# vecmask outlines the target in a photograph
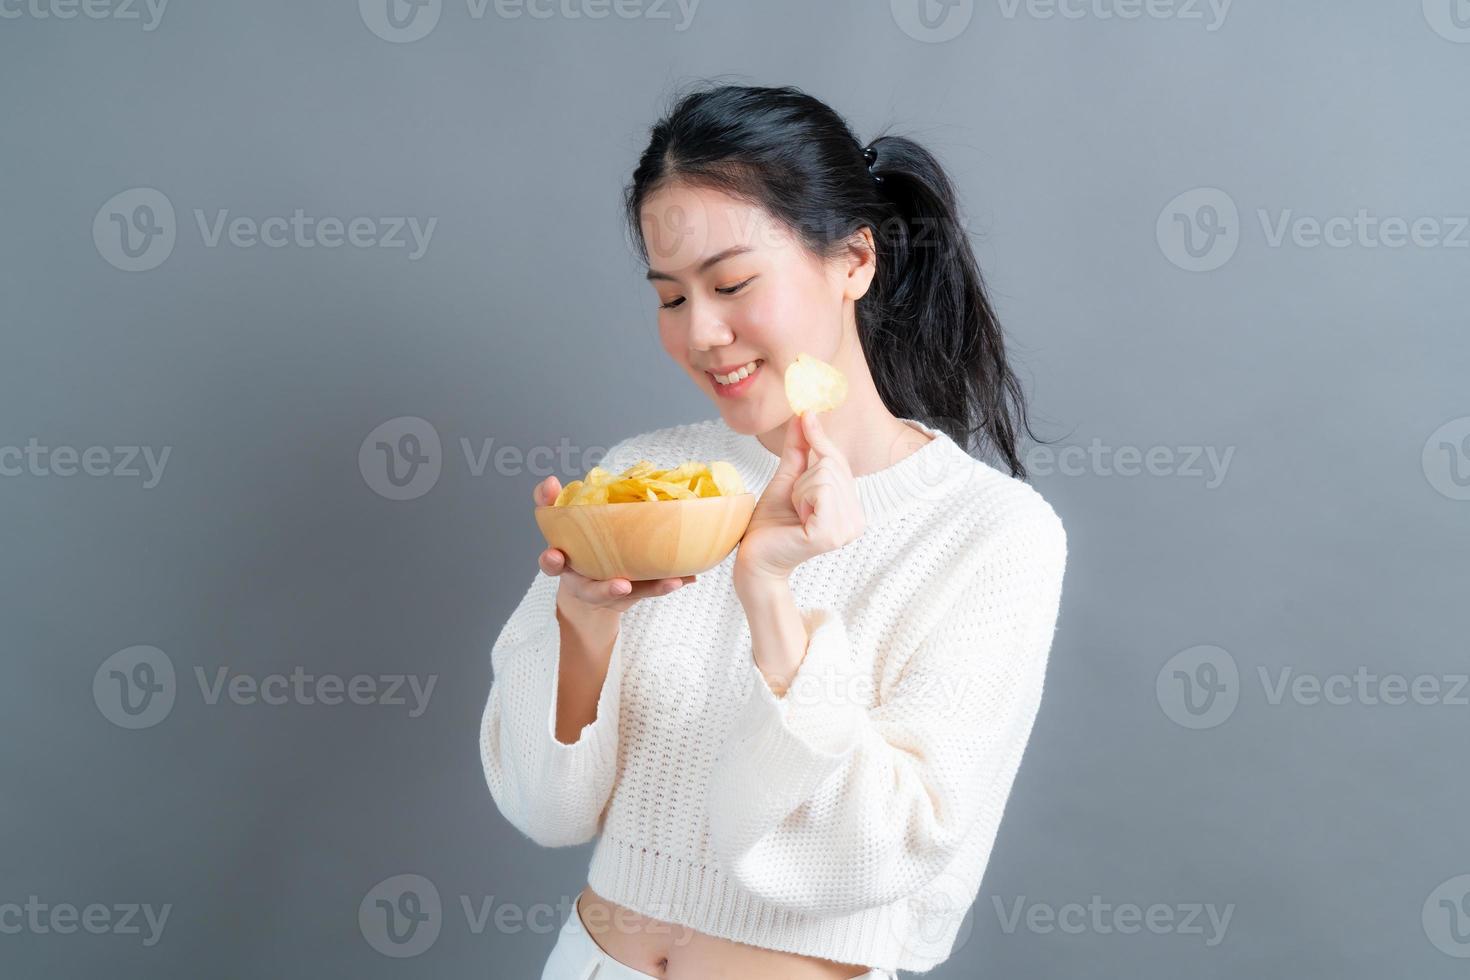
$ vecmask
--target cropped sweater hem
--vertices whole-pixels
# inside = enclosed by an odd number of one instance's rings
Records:
[[[885,905],[838,917],[804,913],[771,905],[745,891],[715,864],[694,861],[654,851],[603,832],[594,848],[588,873],[588,884],[599,896],[634,912],[735,942],[883,970],[925,971],[942,962],[951,948],[963,918],[918,920],[908,904]],[[682,931],[677,927],[670,931],[670,941],[677,944]]]

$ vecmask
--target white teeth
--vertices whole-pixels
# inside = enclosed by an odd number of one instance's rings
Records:
[[[757,360],[750,362],[728,375],[724,375],[714,374],[713,376],[717,382],[722,385],[732,384],[747,377],[754,372],[760,362],[758,358]]]

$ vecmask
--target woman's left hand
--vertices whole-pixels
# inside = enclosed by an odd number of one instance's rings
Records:
[[[792,416],[787,426],[785,444],[777,470],[758,501],[739,547],[734,568],[734,582],[785,581],[796,567],[809,558],[841,547],[865,533],[865,520],[857,485],[845,456],[823,430],[818,413],[811,412]]]

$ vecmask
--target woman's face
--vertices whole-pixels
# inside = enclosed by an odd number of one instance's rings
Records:
[[[860,257],[824,262],[808,253],[792,233],[759,207],[716,191],[674,183],[648,196],[639,215],[648,249],[649,281],[655,291],[660,339],[664,348],[718,407],[726,423],[737,432],[759,435],[785,423],[791,414],[784,392],[784,370],[802,352],[834,364],[846,373],[861,356],[851,305],[866,291],[874,266]],[[727,380],[755,361],[753,373],[733,384],[721,384],[716,374]]]

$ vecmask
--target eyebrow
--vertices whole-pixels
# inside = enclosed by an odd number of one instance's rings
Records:
[[[697,272],[702,273],[716,264],[728,258],[753,251],[753,247],[746,245],[735,245],[704,260],[698,267]],[[650,281],[659,280],[678,281],[673,275],[655,270],[649,269],[646,274],[646,279]]]

